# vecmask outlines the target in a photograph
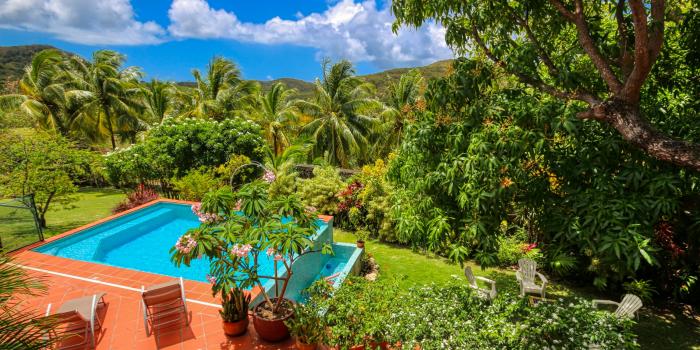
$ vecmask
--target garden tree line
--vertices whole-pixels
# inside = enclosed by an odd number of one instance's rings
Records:
[[[400,110],[420,97],[416,92],[422,81],[416,70],[409,77],[389,87],[387,104],[379,100],[373,86],[356,77],[352,63],[323,61],[321,78],[316,80],[314,97],[307,100],[293,99],[294,91],[277,82],[264,92],[257,82],[242,79],[239,68],[232,61],[219,57],[212,59],[204,73],[193,69],[195,84],[192,88],[156,80],[142,82],[143,72],[137,67],[124,67],[125,55],[107,50],[96,51],[90,60],[51,49],[39,52],[25,70],[15,93],[0,96],[0,126],[32,125],[75,141],[86,147],[101,148],[106,143],[113,150],[136,142],[138,134],[146,131],[168,118],[179,119],[189,118],[220,121],[237,117],[254,121],[262,127],[275,155],[279,155],[297,139],[302,138],[314,142],[308,161],[318,158],[331,164],[346,167],[362,165],[389,152],[383,137],[390,136],[393,146],[398,143],[404,122]]]

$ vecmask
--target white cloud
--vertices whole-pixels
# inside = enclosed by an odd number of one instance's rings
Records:
[[[382,67],[392,67],[404,65],[426,64],[439,59],[451,58],[453,54],[444,42],[444,29],[432,23],[417,29],[401,29],[397,35],[392,34],[391,25],[394,19],[388,8],[378,9],[374,0],[356,3],[352,0],[343,0],[331,5],[324,13],[314,13],[304,16],[298,13],[295,20],[286,20],[276,17],[262,23],[241,22],[234,13],[219,9],[214,9],[204,0],[174,0],[168,13],[171,22],[168,28],[171,35],[177,38],[222,38],[264,44],[290,44],[316,48],[320,56],[372,62]]]
[[[23,30],[50,33],[63,40],[82,44],[121,45],[153,44],[162,42],[166,32],[162,27],[153,21],[141,22],[137,20],[130,0],[0,0],[0,27]]]

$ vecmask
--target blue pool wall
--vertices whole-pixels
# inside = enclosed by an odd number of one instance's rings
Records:
[[[336,258],[346,261],[345,265],[339,273],[338,277],[333,279],[333,284],[334,288],[338,288],[349,274],[359,274],[361,267],[361,259],[364,249],[357,248],[355,244],[341,243],[334,243],[333,238],[333,220],[331,218],[327,225],[328,226],[311,239],[315,242],[314,250],[320,250],[325,243],[331,243],[333,250],[333,255],[316,252],[307,254],[297,259],[292,267],[293,274],[288,284],[285,294],[285,298],[297,301],[303,300],[301,292],[317,279],[324,277],[320,273],[331,259]],[[269,280],[263,285],[269,296],[276,296],[275,285],[275,280]],[[263,300],[264,296],[260,292],[252,302],[251,305],[255,305]],[[282,290],[283,280],[278,283],[278,292]]]

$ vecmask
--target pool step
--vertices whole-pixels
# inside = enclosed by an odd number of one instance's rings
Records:
[[[151,229],[155,226],[159,225],[170,217],[172,218],[172,209],[162,208],[119,225],[99,234],[101,238],[92,258],[95,262],[104,260],[104,256],[112,250],[127,243],[133,239],[143,234]]]

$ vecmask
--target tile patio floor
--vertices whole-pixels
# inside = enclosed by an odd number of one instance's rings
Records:
[[[98,350],[109,349],[157,349],[155,335],[147,336],[143,324],[139,290],[141,286],[169,281],[170,277],[52,256],[25,250],[14,255],[15,263],[23,266],[31,274],[43,278],[48,288],[46,295],[22,301],[24,305],[43,313],[50,302],[54,311],[66,300],[91,294],[99,291],[107,293],[105,297],[106,306],[98,312],[104,328],[96,336]],[[271,344],[259,339],[253,329],[252,322],[246,335],[233,338],[226,337],[223,333],[216,300],[211,296],[209,284],[185,280],[185,287],[191,321],[189,326],[170,330],[165,329],[160,332],[158,342],[161,349],[294,349],[293,341]]]

